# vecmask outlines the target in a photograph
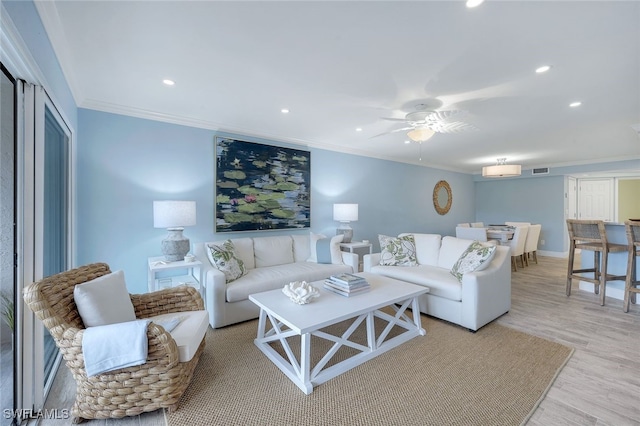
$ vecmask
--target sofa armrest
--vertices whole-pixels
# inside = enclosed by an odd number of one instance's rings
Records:
[[[209,264],[203,262],[202,277],[203,282],[201,284],[204,291],[204,298],[205,308],[208,312],[210,325],[215,328],[225,325],[226,294],[227,286],[225,274],[220,271]]]
[[[381,253],[374,253],[370,254],[367,254],[363,256],[363,271],[366,272],[370,272],[372,267],[379,264],[380,262]]]
[[[343,263],[351,267],[352,268],[352,272],[355,273],[359,271],[359,258],[358,254],[354,253],[346,252],[341,252],[342,258]]]
[[[511,274],[510,251],[508,247],[498,246],[497,251],[488,268],[481,271],[464,274],[462,281],[462,301],[465,306],[462,311],[464,326],[476,330],[485,324],[510,310],[511,304]]]

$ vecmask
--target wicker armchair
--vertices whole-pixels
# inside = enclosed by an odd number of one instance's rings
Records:
[[[116,370],[90,377],[86,374],[82,350],[82,340],[85,327],[75,305],[73,292],[75,286],[112,272],[106,263],[95,263],[48,277],[25,288],[24,298],[28,306],[44,324],[54,339],[77,384],[76,399],[72,408],[73,422],[78,423],[86,419],[118,418],[135,415],[165,407],[171,411],[175,410],[183,393],[190,382],[195,368],[203,351],[205,343],[203,339],[193,358],[187,362],[179,362],[178,348],[171,335],[160,326],[150,322],[148,329],[148,356],[146,364]],[[203,310],[203,301],[196,289],[186,286],[181,286],[146,294],[130,295],[137,318],[145,318],[166,313]]]

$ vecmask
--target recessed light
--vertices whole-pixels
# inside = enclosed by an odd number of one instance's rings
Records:
[[[540,67],[535,70],[536,73],[544,73],[550,70],[552,66],[546,65]]]
[[[283,108],[282,110],[281,108],[281,113],[286,114],[290,112],[289,109],[285,108]]]
[[[162,82],[166,85],[171,86],[175,85],[175,82],[172,80],[168,79],[164,79]]]
[[[357,132],[361,132],[362,130],[362,128],[356,128],[355,131]]]
[[[579,101],[575,101],[577,102],[573,102],[568,105],[573,108],[580,106],[582,103]]]
[[[484,0],[467,0],[466,3],[466,7],[471,8],[477,7],[478,6],[484,2]]]
[[[410,144],[411,141],[409,140],[405,140],[404,143],[406,144]]]

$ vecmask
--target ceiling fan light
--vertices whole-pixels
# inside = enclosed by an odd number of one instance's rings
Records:
[[[412,140],[416,142],[423,142],[428,140],[436,133],[429,128],[425,127],[420,127],[412,130],[407,133],[407,136]]]

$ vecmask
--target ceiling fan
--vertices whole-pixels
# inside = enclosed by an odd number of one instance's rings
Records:
[[[404,131],[407,131],[407,136],[412,140],[416,142],[423,142],[429,139],[436,133],[458,133],[478,129],[473,125],[460,120],[468,113],[462,110],[453,110],[437,111],[426,104],[422,103],[415,106],[416,110],[405,115],[405,118],[395,118],[381,117],[385,120],[403,122],[409,126],[383,133],[376,136]]]

